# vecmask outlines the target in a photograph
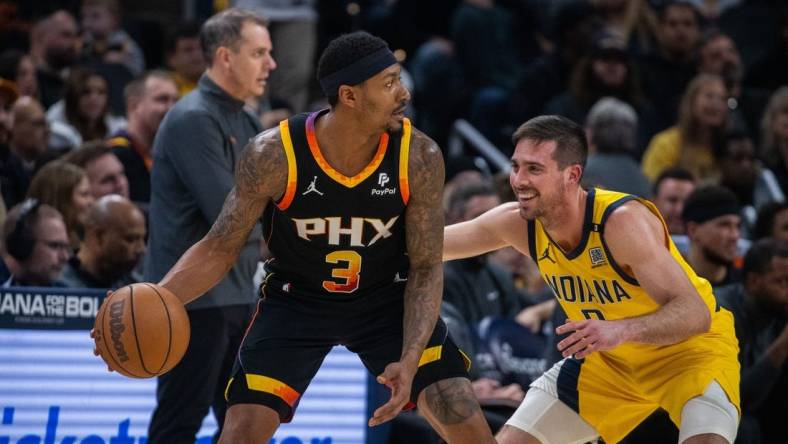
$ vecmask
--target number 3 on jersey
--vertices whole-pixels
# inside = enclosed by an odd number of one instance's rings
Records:
[[[331,276],[338,279],[344,279],[344,282],[338,282],[327,280],[322,282],[323,288],[329,292],[348,293],[354,292],[359,287],[359,277],[361,269],[362,258],[356,251],[348,250],[340,250],[328,254],[325,259],[327,263],[336,264],[343,262],[347,262],[347,267],[339,267],[333,268]]]

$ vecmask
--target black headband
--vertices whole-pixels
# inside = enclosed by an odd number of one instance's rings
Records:
[[[741,212],[738,206],[735,202],[722,202],[711,205],[701,205],[694,207],[685,207],[682,216],[685,222],[695,222],[700,224],[721,216],[730,215],[737,215]]]
[[[386,46],[376,51],[333,73],[327,75],[319,80],[322,90],[326,96],[336,96],[341,85],[356,85],[361,83],[388,67],[397,63],[395,56]]]

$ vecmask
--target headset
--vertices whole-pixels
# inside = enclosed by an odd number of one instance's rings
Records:
[[[30,225],[29,220],[34,217],[41,205],[40,200],[33,198],[27,198],[21,205],[19,216],[13,230],[7,235],[5,240],[7,252],[14,258],[19,261],[23,261],[29,258],[32,254],[36,240],[34,236],[33,229]]]

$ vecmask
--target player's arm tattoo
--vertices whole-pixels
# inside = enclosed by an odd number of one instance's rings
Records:
[[[417,364],[437,321],[442,295],[443,275],[442,270],[443,212],[441,202],[444,177],[444,168],[442,154],[438,146],[430,139],[419,131],[414,130],[411,142],[411,158],[409,164],[409,181],[411,189],[411,196],[406,212],[406,228],[407,248],[410,261],[409,277],[404,296],[404,331],[402,360]]]
[[[461,423],[476,414],[480,409],[479,404],[467,379],[463,378],[452,378],[439,381],[430,385],[424,390],[426,402],[432,415],[441,423],[445,425],[451,425]]]
[[[255,224],[261,216],[266,204],[272,199],[282,194],[287,178],[287,163],[278,132],[266,132],[251,140],[244,149],[236,166],[235,177],[235,185],[227,197],[220,214],[206,237],[217,241],[215,247],[216,251],[234,256],[241,250]]]

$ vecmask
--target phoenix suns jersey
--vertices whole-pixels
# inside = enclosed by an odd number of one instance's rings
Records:
[[[735,405],[739,405],[739,382],[738,347],[731,313],[718,305],[708,281],[698,276],[677,250],[658,211],[651,202],[627,194],[591,188],[588,193],[584,218],[583,234],[579,246],[566,253],[551,239],[538,220],[528,221],[528,243],[531,256],[537,263],[540,273],[571,320],[593,319],[612,320],[642,316],[657,311],[660,307],[639,284],[635,277],[628,274],[613,258],[603,238],[606,222],[612,212],[626,202],[637,200],[662,220],[666,247],[680,266],[708,308],[711,316],[711,326],[708,332],[693,336],[681,342],[669,345],[625,343],[611,350],[592,353],[580,367],[578,390],[580,394],[580,414],[591,421],[608,438],[617,434],[600,425],[599,399],[584,395],[582,388],[594,386],[587,377],[585,383],[583,369],[587,367],[600,380],[620,381],[621,387],[627,384],[646,395],[656,393],[673,378],[681,375],[681,387],[672,386],[660,402],[676,420],[686,399],[700,395],[712,380],[717,380]]]
[[[405,210],[409,197],[408,174],[408,158],[411,129],[409,120],[404,118],[402,131],[398,133],[383,133],[371,162],[352,178],[335,170],[323,157],[315,135],[315,122],[326,110],[298,115],[280,123],[280,131],[288,165],[287,187],[282,199],[266,209],[263,222],[264,233],[273,258],[266,263],[267,275],[282,284],[283,291],[329,299],[349,298],[407,279],[408,262],[405,239]]]

